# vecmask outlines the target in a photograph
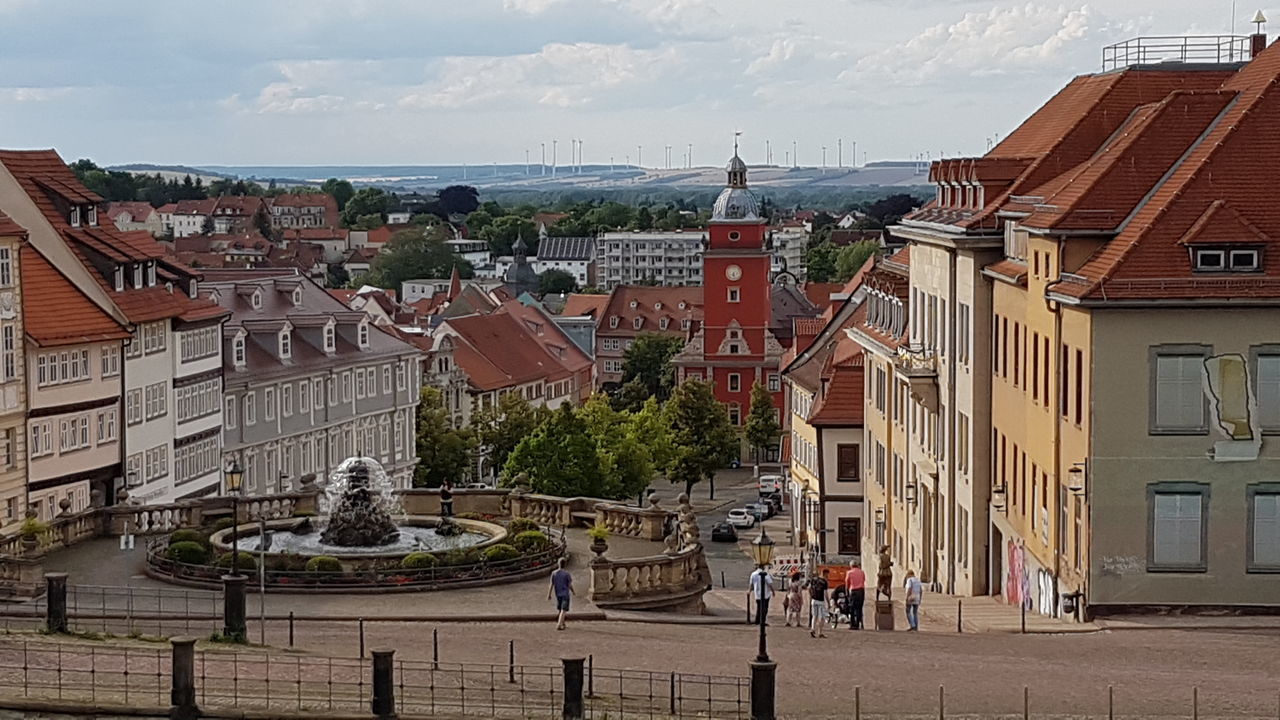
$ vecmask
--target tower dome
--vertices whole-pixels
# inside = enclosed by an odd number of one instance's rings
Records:
[[[720,194],[714,203],[711,221],[753,221],[761,219],[759,198],[746,186],[747,166],[738,155],[735,146],[735,153],[726,167],[727,177],[726,187]]]

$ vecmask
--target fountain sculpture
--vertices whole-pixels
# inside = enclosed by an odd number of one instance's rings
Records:
[[[371,487],[370,468],[364,458],[351,458],[343,464],[327,491],[329,495],[330,509],[328,525],[321,535],[322,542],[340,547],[375,547],[389,544],[399,539],[400,530],[392,519],[384,489]]]

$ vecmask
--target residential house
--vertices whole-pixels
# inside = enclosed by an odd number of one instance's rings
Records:
[[[539,242],[536,261],[536,271],[540,274],[554,269],[566,272],[573,276],[578,287],[588,287],[596,285],[596,269],[595,262],[596,242],[594,237],[562,237],[546,235],[544,230]]]
[[[420,350],[377,328],[364,312],[353,311],[305,276],[280,276],[205,283],[203,293],[233,314],[224,329],[225,422],[223,428],[225,455],[245,469],[245,492],[251,495],[295,490],[298,477],[313,473],[327,478],[346,457],[360,454],[379,460],[397,488],[410,488],[416,459],[413,431],[420,384]]]
[[[251,233],[270,234],[271,229],[270,216],[266,200],[257,196],[235,196],[225,195],[217,198],[212,213],[212,235],[242,235]]]
[[[28,233],[5,215],[0,214],[0,506],[3,510],[0,520],[0,531],[9,532],[23,519],[26,505],[28,465],[26,452],[28,391],[26,385],[26,353],[29,342],[25,336],[23,305],[26,300],[22,291],[23,265],[19,257]],[[43,316],[59,312],[58,308],[50,308]],[[39,286],[37,292],[43,291],[45,287]]]
[[[181,200],[174,204],[171,210],[168,206],[161,208],[162,214],[167,215],[170,219],[166,226],[172,230],[172,235],[175,239],[204,234],[213,231],[212,217],[217,204],[217,198],[210,198],[197,200]]]
[[[672,286],[698,286],[703,282],[702,257],[708,239],[707,230],[693,229],[689,230],[661,231],[607,232],[600,235],[596,242],[597,285],[607,290],[620,285],[652,284]]]
[[[621,386],[625,351],[633,345],[636,338],[644,334],[657,334],[687,339],[701,323],[703,316],[703,287],[626,286],[614,287],[608,298],[608,302],[596,320],[596,376],[601,387],[611,389]]]
[[[115,225],[118,230],[125,231],[131,231],[140,230],[148,232],[154,236],[164,235],[165,227],[160,213],[147,202],[113,202],[107,204],[105,212],[107,216]]]
[[[339,210],[335,199],[328,193],[315,193],[289,194],[278,195],[267,200],[271,227],[282,230],[299,229],[337,228],[340,223]]]
[[[281,245],[288,248],[301,244],[315,245],[323,248],[323,261],[330,264],[342,262],[352,248],[350,241],[351,231],[341,228],[319,227],[306,227],[302,228],[287,228],[280,231]]]

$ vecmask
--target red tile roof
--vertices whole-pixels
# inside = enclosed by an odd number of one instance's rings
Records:
[[[814,282],[805,282],[803,288],[804,293],[810,302],[819,308],[826,308],[832,303],[831,295],[842,292],[844,287],[843,283],[831,282],[822,283]]]
[[[446,325],[462,338],[455,351],[455,359],[473,386],[482,391],[489,391],[521,385],[539,380],[562,380],[571,374],[567,367],[545,350],[531,335],[527,327],[515,316],[506,312],[495,313],[487,315],[472,315],[447,319]]]
[[[107,205],[105,212],[106,216],[114,222],[119,215],[126,212],[130,214],[135,222],[144,222],[151,214],[157,211],[148,202],[125,201],[119,202],[112,202]]]
[[[22,247],[20,255],[20,272],[22,283],[23,320],[25,333],[39,346],[46,347],[125,339],[130,337],[130,333],[81,292],[46,259],[30,245]]]
[[[27,231],[21,226],[6,215],[0,212],[0,236],[19,237],[26,237]]]
[[[394,234],[401,231],[414,229],[414,226],[409,224],[397,224],[393,225],[384,225],[367,232],[367,243],[375,245],[382,245],[389,241]]]
[[[685,335],[688,331],[680,329],[682,320],[687,318],[694,322],[702,322],[703,286],[637,286],[621,285],[614,288],[604,309],[597,317],[597,334],[601,336],[618,337],[632,337],[644,333],[664,333],[672,335]],[[660,320],[664,317],[668,318],[668,330],[661,330]],[[641,327],[637,329],[634,322],[637,318],[641,320]],[[611,319],[616,317],[618,321],[615,328]]]
[[[598,318],[609,302],[610,296],[602,294],[587,294],[575,293],[569,295],[560,314],[566,316],[590,316]]]
[[[824,369],[822,390],[815,399],[807,422],[816,427],[857,427],[863,425],[865,404],[863,391],[864,371],[862,350],[854,342],[842,333],[842,337]]]

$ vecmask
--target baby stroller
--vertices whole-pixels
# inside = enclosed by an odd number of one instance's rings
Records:
[[[852,624],[852,610],[849,604],[849,600],[847,591],[843,586],[839,586],[832,591],[832,607],[828,612],[828,623],[832,629],[838,628],[842,620],[847,625]]]

